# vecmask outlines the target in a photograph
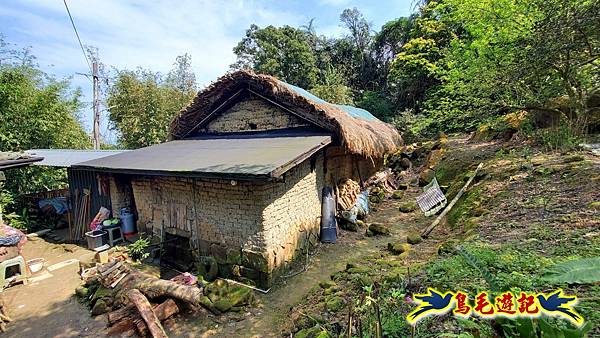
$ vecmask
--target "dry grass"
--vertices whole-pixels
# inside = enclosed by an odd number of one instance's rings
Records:
[[[248,71],[238,71],[227,74],[220,78],[198,94],[190,106],[186,108],[172,121],[169,132],[169,139],[182,139],[197,131],[209,120],[212,113],[221,110],[224,106],[233,103],[228,101],[231,97],[237,95],[240,91],[249,90],[262,96],[293,112],[302,118],[328,131],[332,132],[338,137],[341,144],[351,153],[373,158],[381,158],[386,154],[394,152],[402,143],[401,137],[393,126],[378,120],[363,120],[354,118],[333,104],[316,102],[296,92],[284,83],[271,76],[258,74]]]

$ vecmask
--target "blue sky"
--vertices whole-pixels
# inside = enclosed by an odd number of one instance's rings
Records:
[[[346,33],[339,23],[339,14],[346,8],[357,7],[378,31],[386,21],[410,14],[414,6],[413,0],[379,1],[355,0],[266,1],[251,0],[141,1],[93,0],[66,0],[84,45],[91,45],[98,48],[101,61],[110,67],[121,69],[132,69],[138,66],[164,72],[170,69],[176,56],[186,53],[190,54],[198,82],[202,88],[227,71],[235,59],[232,49],[243,36],[246,29],[253,23],[260,26],[275,25],[301,26],[314,17],[317,33],[332,36],[339,36]],[[78,72],[85,73],[88,69],[67,15],[62,0],[3,0],[0,9],[0,30],[6,41],[20,47],[30,47],[42,69],[60,78],[73,76],[73,85],[81,87],[88,102],[91,96],[91,83],[85,77],[73,75]],[[83,121],[89,131],[91,124],[91,113],[87,107],[83,112]],[[102,130],[105,137],[112,138],[104,122]]]

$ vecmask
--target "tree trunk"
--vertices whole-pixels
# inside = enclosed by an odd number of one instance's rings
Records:
[[[195,306],[200,305],[202,295],[202,289],[195,286],[182,285],[175,282],[152,277],[141,273],[133,271],[119,283],[118,287],[121,291],[122,294],[127,292],[132,289],[137,289],[147,297],[151,299],[161,297],[165,297],[174,298],[191,304]],[[127,300],[127,297],[117,297],[124,305]]]
[[[149,331],[153,338],[168,338],[159,320],[154,312],[147,298],[139,290],[135,289],[131,289],[126,294],[129,300],[135,305],[139,312],[142,318],[147,325]]]

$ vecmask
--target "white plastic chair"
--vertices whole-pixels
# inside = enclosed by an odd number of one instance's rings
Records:
[[[441,190],[436,178],[434,178],[428,185],[423,188],[424,192],[420,195],[416,197],[416,201],[425,216],[429,216],[433,215],[446,206],[447,200],[444,194]]]

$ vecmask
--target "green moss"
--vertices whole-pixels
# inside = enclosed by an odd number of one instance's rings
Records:
[[[344,299],[338,296],[330,296],[326,301],[326,307],[327,311],[332,312],[337,312],[343,308],[345,304]]]
[[[408,202],[406,202],[401,204],[399,207],[399,211],[404,213],[408,213],[412,212],[416,210],[418,206],[417,206],[416,202],[412,201]]]
[[[412,232],[407,235],[407,240],[406,238],[407,243],[412,244],[419,244],[422,240],[422,238],[419,233]]]
[[[388,243],[387,247],[390,252],[395,255],[398,255],[409,251],[411,247],[411,245],[407,243]]]

